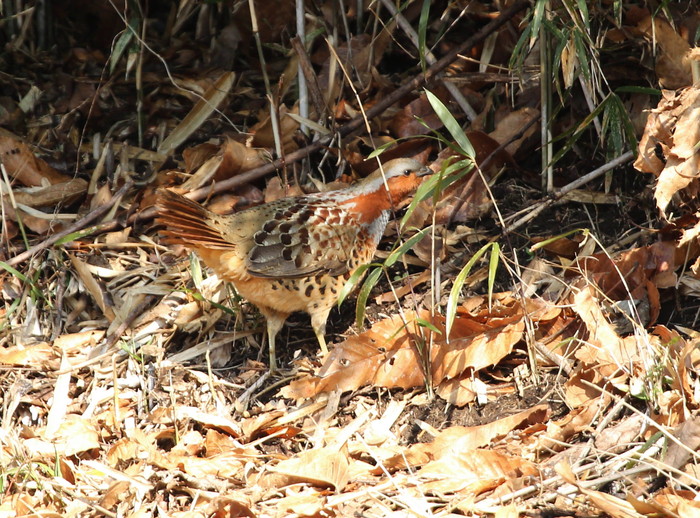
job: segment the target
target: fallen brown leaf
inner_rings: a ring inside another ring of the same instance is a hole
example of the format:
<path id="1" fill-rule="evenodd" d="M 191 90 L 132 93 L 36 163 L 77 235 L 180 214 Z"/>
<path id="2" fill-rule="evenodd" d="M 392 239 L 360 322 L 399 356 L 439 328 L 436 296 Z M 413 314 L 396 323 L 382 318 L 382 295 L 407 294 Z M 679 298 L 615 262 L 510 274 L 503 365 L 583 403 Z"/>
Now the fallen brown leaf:
<path id="1" fill-rule="evenodd" d="M 310 483 L 319 486 L 329 487 L 341 492 L 348 480 L 348 459 L 346 454 L 333 448 L 318 448 L 303 452 L 289 459 L 283 460 L 269 470 L 279 476 L 274 477 L 274 484 L 279 487 L 301 482 Z M 258 482 L 263 484 L 263 480 L 271 481 L 271 478 L 265 478 Z"/>
<path id="2" fill-rule="evenodd" d="M 545 405 L 538 405 L 514 415 L 503 418 L 484 425 L 470 427 L 454 426 L 442 431 L 432 442 L 412 445 L 400 454 L 383 461 L 382 466 L 389 470 L 401 469 L 423 465 L 431 461 L 452 457 L 462 451 L 467 451 L 488 446 L 492 441 L 504 436 L 515 429 L 521 429 L 536 423 L 546 421 L 550 413 L 549 407 Z M 381 473 L 378 467 L 374 473 Z"/>
<path id="3" fill-rule="evenodd" d="M 656 175 L 658 179 L 654 194 L 659 209 L 665 211 L 674 196 L 679 193 L 687 200 L 695 200 L 699 193 L 698 176 L 700 169 L 700 157 L 695 146 L 700 139 L 700 127 L 697 123 L 697 113 L 700 108 L 700 88 L 693 86 L 676 92 L 664 91 L 663 96 L 657 107 L 649 114 L 643 136 L 639 144 L 639 154 L 634 165 L 640 171 Z"/>

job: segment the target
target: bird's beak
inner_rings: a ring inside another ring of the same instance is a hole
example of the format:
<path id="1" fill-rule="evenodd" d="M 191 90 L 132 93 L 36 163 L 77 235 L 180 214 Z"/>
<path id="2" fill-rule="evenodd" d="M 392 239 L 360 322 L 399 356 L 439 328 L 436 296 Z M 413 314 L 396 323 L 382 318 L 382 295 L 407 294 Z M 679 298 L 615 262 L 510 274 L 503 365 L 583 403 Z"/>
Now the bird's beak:
<path id="1" fill-rule="evenodd" d="M 421 177 L 433 174 L 433 170 L 426 166 L 425 166 L 420 169 L 416 173 L 418 177 Z"/>

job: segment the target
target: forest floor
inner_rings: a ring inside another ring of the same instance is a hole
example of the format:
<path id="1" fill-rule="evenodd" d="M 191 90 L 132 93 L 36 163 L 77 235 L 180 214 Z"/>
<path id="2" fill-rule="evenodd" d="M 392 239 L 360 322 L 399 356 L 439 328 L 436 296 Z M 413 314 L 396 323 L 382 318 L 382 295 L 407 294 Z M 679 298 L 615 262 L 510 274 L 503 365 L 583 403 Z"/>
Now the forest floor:
<path id="1" fill-rule="evenodd" d="M 384 0 L 361 12 L 334 1 L 306 3 L 306 43 L 290 39 L 296 32 L 294 2 L 151 2 L 145 14 L 136 0 L 108 3 L 61 0 L 44 12 L 37 6 L 6 13 L 0 87 L 2 234 L 0 252 L 0 516 L 499 516 L 698 516 L 700 505 L 697 460 L 700 394 L 698 197 L 700 88 L 692 73 L 699 56 L 689 43 L 700 24 L 700 16 L 682 1 L 657 13 L 622 2 L 613 13 L 564 9 L 550 15 L 526 2 L 504 2 L 501 12 L 490 2 L 412 2 L 396 14 Z M 269 374 L 262 316 L 188 250 L 164 245 L 154 220 L 156 190 L 173 188 L 223 215 L 283 197 L 346 186 L 376 169 L 379 160 L 410 156 L 433 168 L 432 189 L 395 211 L 366 279 L 328 318 L 329 353 L 323 357 L 306 314 L 294 314 L 277 337 L 279 371 Z M 300 109 L 297 77 L 302 72 L 308 86 L 310 109 Z"/>

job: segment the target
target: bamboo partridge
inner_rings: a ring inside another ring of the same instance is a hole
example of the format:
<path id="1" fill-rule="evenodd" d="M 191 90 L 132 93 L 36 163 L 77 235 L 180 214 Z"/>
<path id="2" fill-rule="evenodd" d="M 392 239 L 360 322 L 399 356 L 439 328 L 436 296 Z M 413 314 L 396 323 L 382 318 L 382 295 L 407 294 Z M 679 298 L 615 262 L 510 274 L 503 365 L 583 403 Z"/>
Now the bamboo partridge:
<path id="1" fill-rule="evenodd" d="M 379 169 L 356 184 L 344 189 L 281 199 L 229 215 L 217 215 L 191 200 L 167 190 L 160 190 L 157 195 L 158 223 L 165 226 L 163 233 L 166 243 L 181 244 L 194 251 L 222 278 L 233 283 L 239 294 L 258 307 L 266 319 L 271 371 L 276 368 L 275 338 L 288 316 L 295 311 L 304 311 L 311 315 L 311 323 L 322 350 L 327 353 L 325 334 L 327 317 L 346 281 L 358 267 L 371 261 L 388 222 L 391 208 L 413 192 L 431 170 L 412 159 L 394 159 L 383 165 L 383 173 Z"/>

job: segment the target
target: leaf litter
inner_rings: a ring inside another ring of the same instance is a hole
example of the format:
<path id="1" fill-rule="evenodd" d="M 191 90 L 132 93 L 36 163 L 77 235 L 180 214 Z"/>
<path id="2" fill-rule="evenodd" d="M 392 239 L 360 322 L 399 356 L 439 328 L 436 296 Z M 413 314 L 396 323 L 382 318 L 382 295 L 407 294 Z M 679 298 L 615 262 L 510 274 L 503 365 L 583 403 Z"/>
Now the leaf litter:
<path id="1" fill-rule="evenodd" d="M 119 516 L 344 516 L 521 515 L 695 516 L 700 481 L 695 465 L 698 397 L 696 309 L 698 260 L 696 89 L 688 79 L 694 54 L 682 36 L 687 20 L 653 17 L 641 7 L 629 8 L 607 38 L 641 51 L 651 44 L 657 53 L 655 66 L 628 76 L 667 88 L 660 98 L 639 91 L 649 110 L 634 166 L 658 179 L 653 186 L 631 187 L 622 181 L 578 185 L 519 234 L 503 223 L 533 208 L 527 198 L 540 200 L 536 146 L 540 105 L 532 102 L 532 80 L 509 59 L 525 48 L 513 35 L 527 35 L 523 2 L 501 13 L 505 26 L 487 23 L 498 14 L 485 4 L 463 16 L 450 7 L 423 28 L 432 37 L 447 35 L 432 50 L 446 55 L 459 47 L 450 30 L 481 29 L 480 40 L 454 54 L 443 83 L 414 84 L 393 101 L 391 95 L 422 74 L 415 48 L 397 28 L 404 17 L 420 27 L 418 2 L 395 17 L 375 11 L 341 13 L 333 1 L 306 8 L 315 43 L 285 51 L 293 3 L 252 2 L 228 18 L 223 4 L 184 4 L 171 17 L 150 13 L 168 26 L 167 38 L 153 41 L 159 57 L 125 46 L 110 64 L 117 69 L 102 76 L 109 47 L 98 37 L 64 53 L 65 74 L 51 60 L 7 72 L 16 79 L 2 105 L 2 248 L 0 252 L 0 380 L 3 410 L 0 431 L 0 508 L 4 515 Z M 394 257 L 377 278 L 380 297 L 363 312 L 370 322 L 352 326 L 352 300 L 331 315 L 334 343 L 327 358 L 319 357 L 306 319 L 285 328 L 287 373 L 269 379 L 261 352 L 263 323 L 257 312 L 188 253 L 163 247 L 151 225 L 153 192 L 163 186 L 188 193 L 220 214 L 312 190 L 340 187 L 376 168 L 375 148 L 388 145 L 381 159 L 414 155 L 440 172 L 461 158 L 467 136 L 477 166 L 450 185 L 409 208 L 403 227 L 389 225 L 383 257 Z M 566 141 L 559 181 L 573 182 L 606 159 L 587 143 Z M 302 113 L 293 94 L 297 57 L 314 87 L 313 109 Z M 574 42 L 565 46 L 562 89 L 576 88 L 571 79 L 586 58 Z M 496 264 L 483 255 L 453 295 L 452 284 L 480 245 L 496 242 Z M 339 44 L 318 34 L 349 15 L 362 28 Z M 115 26 L 114 10 L 86 3 L 81 7 L 104 28 Z M 427 229 L 413 249 L 396 260 L 391 241 Z M 273 23 L 259 25 L 265 50 L 256 54 L 250 15 Z M 580 119 L 563 112 L 556 115 L 562 133 L 580 129 Z M 594 83 L 581 71 L 583 96 L 596 97 Z M 623 62 L 604 71 L 612 77 L 625 74 Z M 453 117 L 434 110 L 433 95 Z M 477 117 L 466 126 L 465 102 Z M 261 69 L 276 77 L 266 88 Z M 194 45 L 194 33 L 213 45 Z M 324 141 L 335 131 L 346 140 Z M 362 15 L 381 24 L 361 25 Z M 647 192 L 657 205 L 643 204 Z"/>

